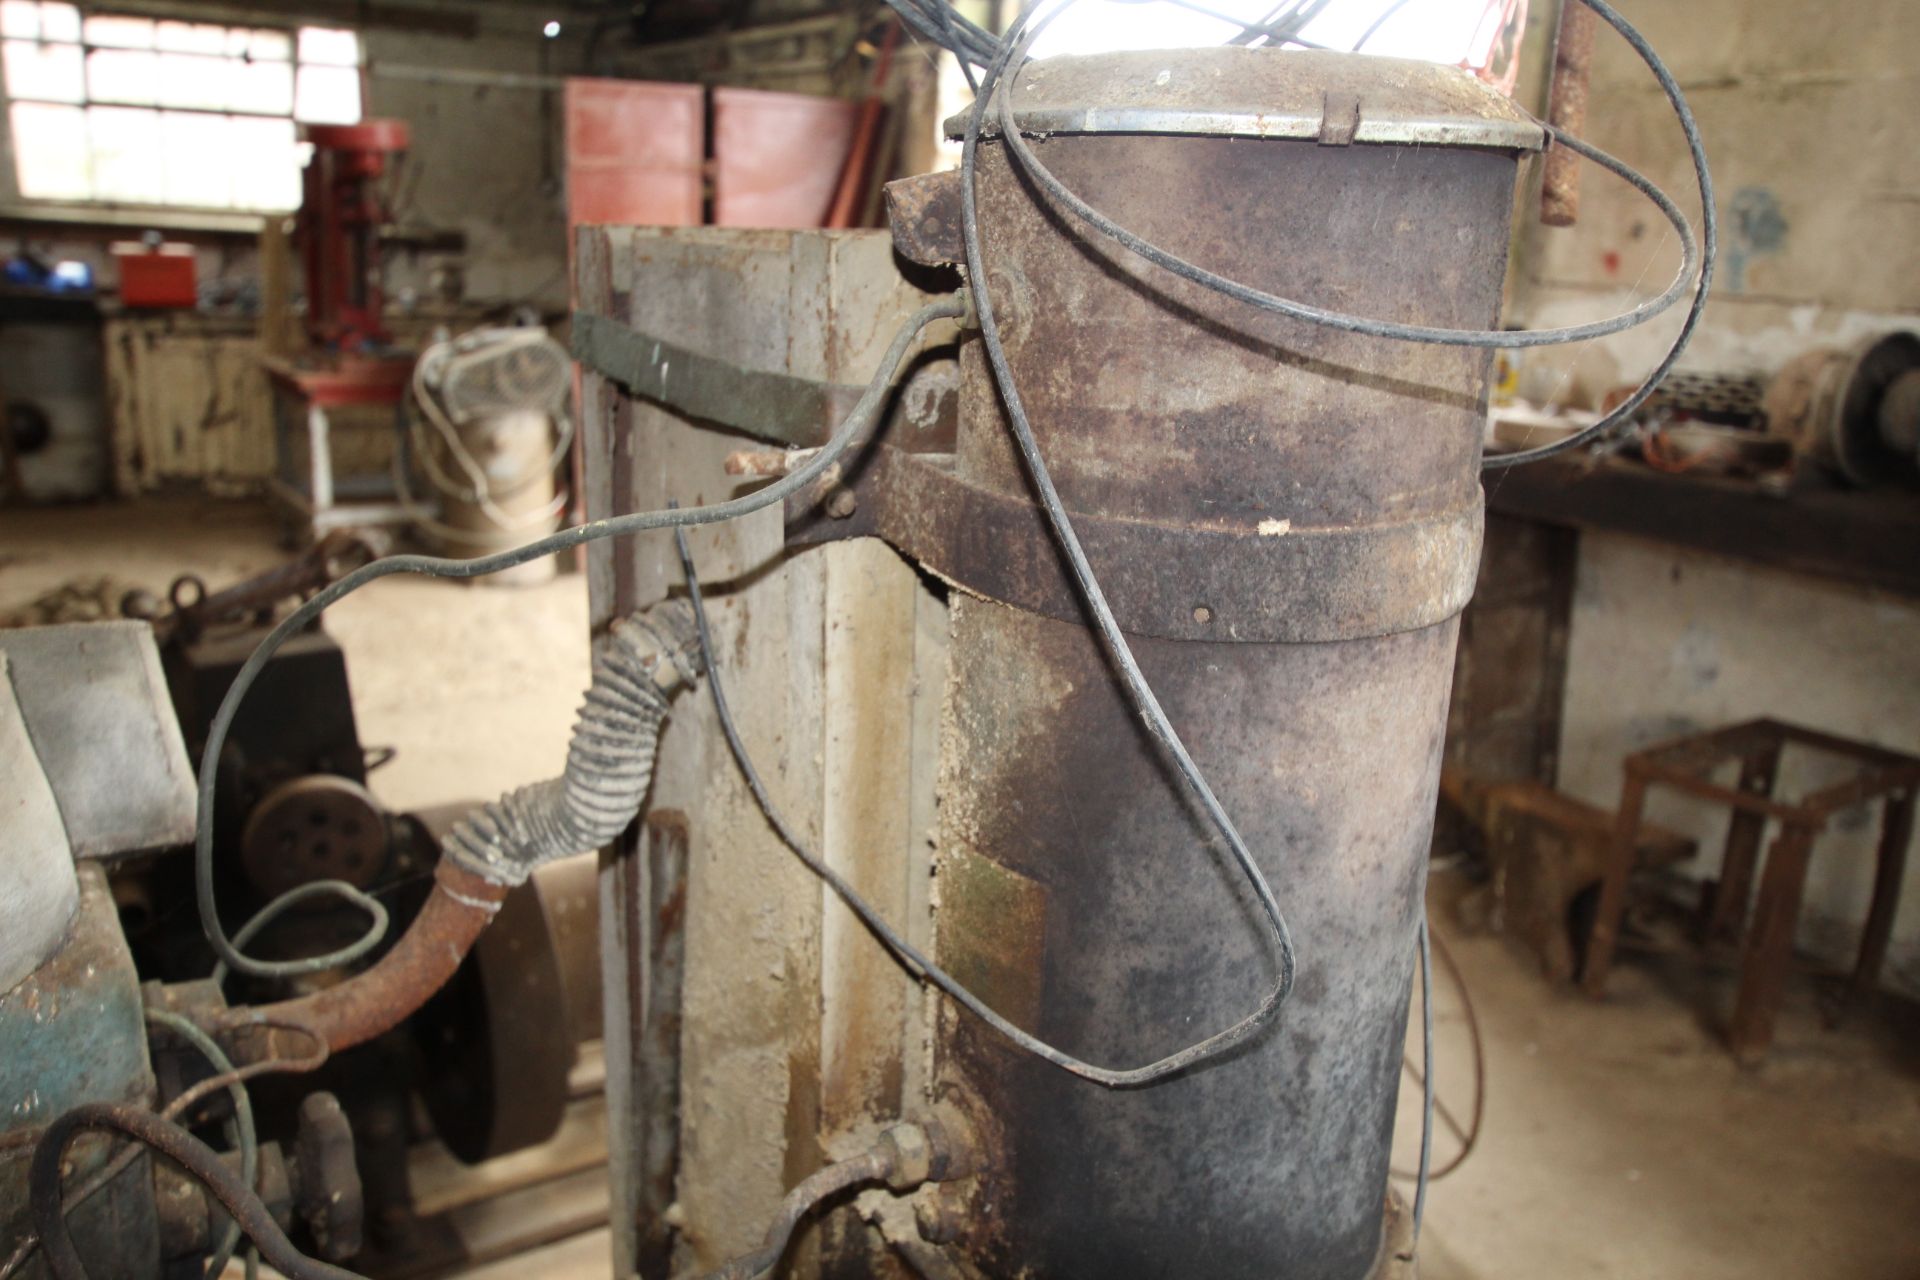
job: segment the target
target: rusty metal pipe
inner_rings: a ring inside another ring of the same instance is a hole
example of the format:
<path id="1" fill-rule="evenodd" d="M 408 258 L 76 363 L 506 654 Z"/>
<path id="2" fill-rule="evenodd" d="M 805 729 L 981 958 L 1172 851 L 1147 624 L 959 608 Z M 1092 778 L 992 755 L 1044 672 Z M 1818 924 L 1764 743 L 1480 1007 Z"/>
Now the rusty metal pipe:
<path id="1" fill-rule="evenodd" d="M 856 1187 L 882 1183 L 898 1194 L 930 1181 L 939 1181 L 967 1167 L 937 1122 L 924 1126 L 904 1121 L 885 1130 L 866 1152 L 825 1166 L 802 1180 L 787 1194 L 757 1250 L 731 1260 L 702 1280 L 758 1280 L 779 1262 L 800 1222 L 826 1201 Z"/>
<path id="2" fill-rule="evenodd" d="M 695 675 L 691 614 L 684 602 L 670 601 L 613 625 L 602 648 L 570 745 L 567 766 L 558 778 L 517 790 L 461 819 L 444 839 L 432 894 L 401 940 L 370 969 L 325 990 L 262 1008 L 229 1011 L 216 1020 L 223 1031 L 240 1032 L 264 1020 L 295 1024 L 322 1038 L 334 1052 L 365 1042 L 400 1024 L 451 978 L 510 890 L 539 865 L 598 847 L 634 821 L 649 786 L 657 738 L 671 695 Z M 253 1056 L 265 1054 L 262 1045 L 248 1044 Z"/>
<path id="3" fill-rule="evenodd" d="M 451 978 L 480 934 L 492 921 L 510 886 L 487 879 L 443 857 L 436 867 L 434 889 L 418 916 L 396 944 L 371 968 L 340 983 L 311 994 L 262 1007 L 230 1010 L 219 1018 L 220 1029 L 240 1033 L 243 1045 L 250 1039 L 243 1032 L 267 1022 L 295 1025 L 323 1039 L 334 1053 L 373 1039 L 406 1019 Z"/>
<path id="4" fill-rule="evenodd" d="M 1549 120 L 1554 128 L 1576 136 L 1584 132 L 1589 96 L 1591 63 L 1596 27 L 1596 15 L 1580 0 L 1563 0 L 1555 47 L 1549 99 Z M 1574 225 L 1578 217 L 1581 157 L 1570 149 L 1557 143 L 1549 146 L 1544 158 L 1540 211 L 1542 224 L 1563 228 Z"/>

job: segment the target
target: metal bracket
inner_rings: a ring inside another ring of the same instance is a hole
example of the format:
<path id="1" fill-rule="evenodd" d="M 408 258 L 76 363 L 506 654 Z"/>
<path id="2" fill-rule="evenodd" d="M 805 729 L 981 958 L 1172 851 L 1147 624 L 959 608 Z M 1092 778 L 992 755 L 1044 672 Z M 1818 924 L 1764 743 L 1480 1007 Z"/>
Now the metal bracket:
<path id="1" fill-rule="evenodd" d="M 1321 145 L 1344 146 L 1353 144 L 1359 128 L 1361 103 L 1357 94 L 1329 90 L 1323 96 L 1323 110 L 1317 139 Z"/>
<path id="2" fill-rule="evenodd" d="M 623 385 L 632 395 L 653 400 L 686 415 L 793 447 L 820 446 L 861 395 L 863 388 L 757 370 L 705 354 L 602 316 L 577 311 L 572 318 L 572 355 L 589 369 Z"/>
<path id="3" fill-rule="evenodd" d="M 1457 615 L 1471 595 L 1479 564 L 1485 506 L 1477 494 L 1471 502 L 1429 519 L 1358 528 L 1297 529 L 1278 519 L 1249 527 L 1189 526 L 1076 514 L 1073 523 L 1123 629 L 1133 634 L 1185 640 L 1306 643 L 1415 631 Z M 1042 512 L 1027 497 L 1002 494 L 956 475 L 949 455 L 912 454 L 877 446 L 845 480 L 858 502 L 850 519 L 829 519 L 804 495 L 788 500 L 788 544 L 805 545 L 858 536 L 877 536 L 938 575 L 974 593 L 1063 621 L 1084 622 L 1084 608 Z"/>
<path id="4" fill-rule="evenodd" d="M 1305 643 L 1412 631 L 1450 618 L 1464 607 L 1477 577 L 1484 507 L 1476 493 L 1473 501 L 1428 519 L 1359 528 L 1295 528 L 1280 518 L 1249 525 L 1184 525 L 1077 514 L 1073 520 L 1123 628 L 1133 634 L 1185 640 Z M 905 378 L 875 442 L 786 503 L 787 541 L 791 547 L 873 535 L 963 589 L 1059 620 L 1084 622 L 1083 606 L 1046 520 L 1027 494 L 1004 494 L 956 475 L 952 452 L 958 391 L 938 373 L 952 364 L 937 361 Z M 589 367 L 675 412 L 792 446 L 823 441 L 861 389 L 743 368 L 600 317 L 575 315 L 574 351 Z"/>

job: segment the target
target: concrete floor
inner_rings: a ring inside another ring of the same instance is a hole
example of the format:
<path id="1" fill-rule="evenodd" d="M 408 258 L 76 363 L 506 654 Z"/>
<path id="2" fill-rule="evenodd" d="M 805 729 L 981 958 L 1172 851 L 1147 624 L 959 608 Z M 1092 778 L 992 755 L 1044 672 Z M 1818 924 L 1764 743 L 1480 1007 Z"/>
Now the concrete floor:
<path id="1" fill-rule="evenodd" d="M 1459 1172 L 1433 1186 L 1421 1259 L 1425 1280 L 1503 1280 L 1507 1277 L 1684 1277 L 1707 1280 L 1786 1276 L 1850 1280 L 1916 1280 L 1920 1275 L 1920 1018 L 1891 1002 L 1865 1011 L 1836 1033 L 1820 1027 L 1811 980 L 1795 982 L 1774 1055 L 1756 1072 L 1734 1066 L 1713 1031 L 1731 996 L 1731 978 L 1679 960 L 1630 959 L 1616 970 L 1612 998 L 1602 1005 L 1545 985 L 1531 959 L 1505 939 L 1464 933 L 1450 905 L 1465 887 L 1457 871 L 1435 875 L 1435 925 L 1458 959 L 1478 1010 L 1487 1052 L 1487 1113 L 1479 1147 Z M 587 674 L 584 581 L 566 576 L 537 587 L 497 589 L 389 578 L 334 608 L 327 624 L 348 653 L 362 740 L 400 749 L 373 784 L 385 802 L 402 807 L 489 795 L 554 772 Z M 111 574 L 118 583 L 163 590 L 174 574 L 190 568 L 215 585 L 278 561 L 275 526 L 253 505 L 173 501 L 127 506 L 0 512 L 0 614 L 77 575 Z M 1436 996 L 1441 1094 L 1465 1120 L 1472 1095 L 1458 994 L 1442 983 Z M 603 1274 L 604 1244 L 595 1233 L 486 1275 L 593 1276 Z M 1412 1089 L 1403 1092 L 1397 1164 L 1412 1168 L 1419 1113 Z M 1435 1159 L 1445 1161 L 1455 1147 L 1443 1131 Z"/>

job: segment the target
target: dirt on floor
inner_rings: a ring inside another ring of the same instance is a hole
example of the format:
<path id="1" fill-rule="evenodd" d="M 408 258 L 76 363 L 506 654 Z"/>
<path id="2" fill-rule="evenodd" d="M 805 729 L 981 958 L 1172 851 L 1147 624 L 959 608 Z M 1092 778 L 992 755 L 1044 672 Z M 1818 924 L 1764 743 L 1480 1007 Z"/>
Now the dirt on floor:
<path id="1" fill-rule="evenodd" d="M 1691 1280 L 1821 1277 L 1825 1280 L 1920 1279 L 1920 1022 L 1909 1007 L 1884 1000 L 1831 1031 L 1820 1022 L 1811 978 L 1793 983 L 1774 1052 L 1760 1069 L 1740 1069 L 1725 1051 L 1716 1028 L 1730 1003 L 1734 976 L 1683 957 L 1630 957 L 1617 968 L 1605 1003 L 1544 982 L 1536 963 L 1513 941 L 1464 930 L 1453 904 L 1469 887 L 1461 871 L 1436 871 L 1432 917 L 1473 998 L 1486 1047 L 1486 1111 L 1478 1146 L 1463 1167 L 1432 1185 L 1420 1257 L 1424 1280 L 1684 1277 Z M 539 586 L 494 589 L 411 579 L 385 579 L 329 611 L 327 626 L 346 650 L 362 740 L 399 749 L 373 785 L 388 805 L 410 807 L 489 796 L 558 771 L 587 671 L 585 579 L 565 574 Z M 279 529 L 264 508 L 244 503 L 172 501 L 0 513 L 0 614 L 58 587 L 100 576 L 162 592 L 175 574 L 191 570 L 215 586 L 280 561 Z M 1435 998 L 1439 1095 L 1463 1124 L 1471 1117 L 1472 1069 L 1459 994 L 1441 972 Z M 542 1264 L 519 1259 L 512 1274 L 606 1275 L 604 1236 L 559 1245 Z M 1418 1094 L 1409 1080 L 1402 1096 L 1395 1165 L 1414 1168 L 1419 1124 Z M 1436 1165 L 1450 1161 L 1458 1142 L 1443 1125 L 1436 1140 Z"/>

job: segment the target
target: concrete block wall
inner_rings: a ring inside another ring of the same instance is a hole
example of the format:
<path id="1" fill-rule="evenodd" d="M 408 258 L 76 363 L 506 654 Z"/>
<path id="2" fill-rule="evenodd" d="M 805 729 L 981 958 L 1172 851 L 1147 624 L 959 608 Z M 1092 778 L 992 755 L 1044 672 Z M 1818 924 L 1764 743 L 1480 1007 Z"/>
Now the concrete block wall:
<path id="1" fill-rule="evenodd" d="M 1920 166 L 1915 166 L 1912 122 L 1920 110 L 1920 7 L 1909 0 L 1876 0 L 1816 10 L 1790 0 L 1641 0 L 1620 6 L 1667 60 L 1697 115 L 1712 164 L 1724 239 L 1711 304 L 1682 369 L 1766 376 L 1799 352 L 1897 328 L 1920 328 Z M 1572 619 L 1559 783 L 1574 794 L 1610 808 L 1618 799 L 1621 754 L 1662 737 L 1766 714 L 1920 753 L 1920 602 L 1615 535 L 1582 535 Z M 1587 171 L 1580 226 L 1564 231 L 1533 226 L 1524 238 L 1513 318 L 1533 326 L 1593 318 L 1621 305 L 1634 285 L 1657 291 L 1678 264 L 1677 246 L 1654 209 L 1608 174 Z M 1588 137 L 1698 209 L 1682 139 L 1657 86 L 1624 43 L 1603 28 L 1597 43 Z M 1824 961 L 1850 964 L 1867 904 L 1875 814 L 1843 818 L 1816 851 L 1799 942 Z M 1590 400 L 1646 371 L 1675 331 L 1677 316 L 1577 352 L 1530 356 L 1523 364 L 1522 389 L 1537 399 Z M 1889 968 L 1889 984 L 1920 994 L 1920 874 L 1908 875 Z M 1701 837 L 1706 852 L 1688 875 L 1714 875 L 1726 819 L 1709 807 L 1665 797 L 1650 816 Z M 1782 786 L 1803 789 L 1823 776 L 1817 762 L 1789 758 Z"/>

